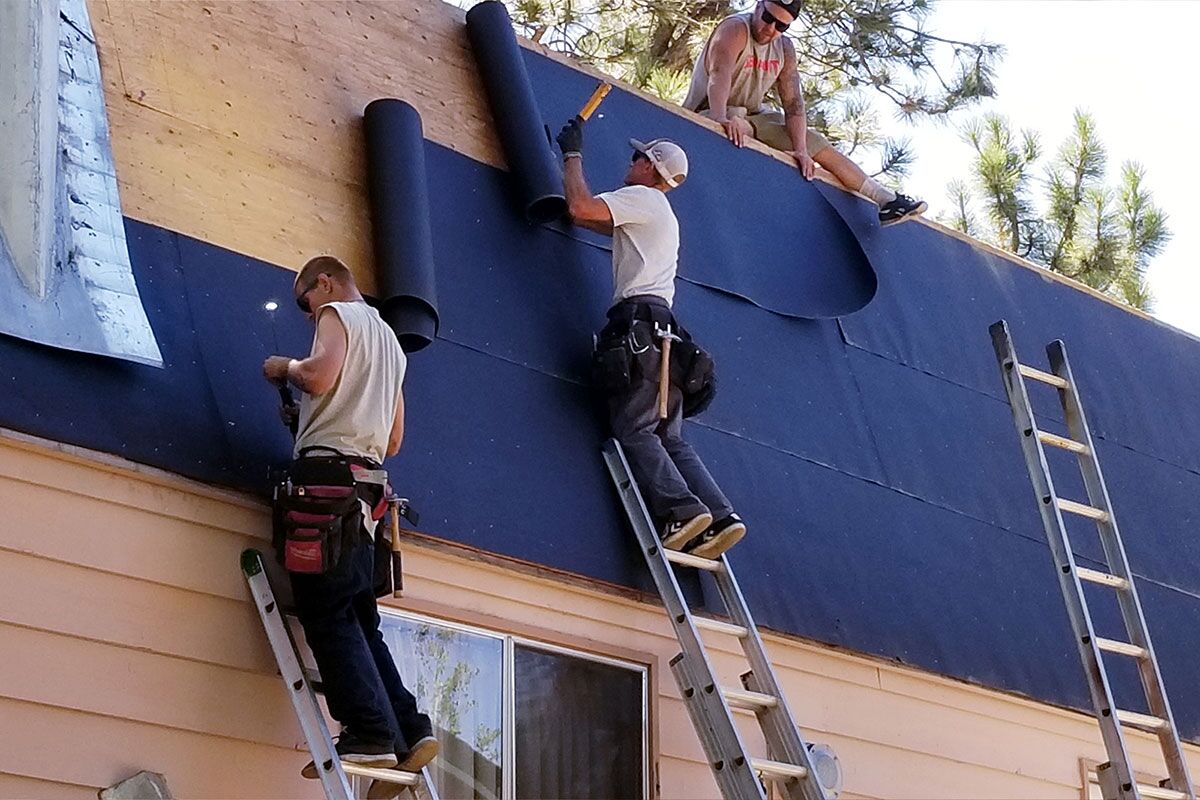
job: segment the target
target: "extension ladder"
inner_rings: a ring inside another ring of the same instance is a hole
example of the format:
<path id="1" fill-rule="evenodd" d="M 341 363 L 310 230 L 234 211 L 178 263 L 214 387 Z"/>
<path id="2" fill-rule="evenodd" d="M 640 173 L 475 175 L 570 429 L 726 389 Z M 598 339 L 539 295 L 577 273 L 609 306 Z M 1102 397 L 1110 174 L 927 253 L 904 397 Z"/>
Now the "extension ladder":
<path id="1" fill-rule="evenodd" d="M 1046 347 L 1052 373 L 1041 371 L 1018 362 L 1006 321 L 1001 320 L 990 327 L 992 339 L 1059 579 L 1109 760 L 1097 768 L 1105 800 L 1136 800 L 1158 798 L 1165 800 L 1195 800 L 1195 795 L 1122 541 L 1063 343 L 1055 340 Z M 1101 652 L 1135 659 L 1151 715 L 1122 710 L 1115 705 Z M 1122 725 L 1157 735 L 1170 778 L 1160 786 L 1139 784 L 1131 766 Z M 1126 642 L 1096 636 L 1081 582 L 1086 581 L 1115 590 L 1127 634 Z M 1077 566 L 1063 519 L 1064 512 L 1095 521 L 1109 568 L 1106 573 Z M 1061 498 L 1056 494 L 1045 451 L 1046 445 L 1076 454 L 1088 495 L 1088 504 Z M 1063 437 L 1038 429 L 1025 383 L 1028 378 L 1057 388 L 1069 436 Z"/>
<path id="2" fill-rule="evenodd" d="M 765 779 L 779 784 L 788 800 L 825 800 L 826 796 L 810 761 L 809 749 L 800 734 L 773 671 L 757 629 L 725 556 L 711 560 L 663 548 L 619 443 L 611 439 L 602 446 L 603 456 L 683 650 L 669 662 L 724 800 L 766 800 Z M 671 564 L 706 570 L 712 575 L 733 622 L 727 623 L 693 615 L 686 603 Z M 732 635 L 740 641 L 751 671 L 742 676 L 743 688 L 718 687 L 699 629 Z M 730 710 L 734 707 L 754 711 L 775 760 L 750 758 Z"/>
<path id="3" fill-rule="evenodd" d="M 422 777 L 430 800 L 439 800 L 427 766 L 419 773 L 365 767 L 339 761 L 322 711 L 317 700 L 314 682 L 302 666 L 290 630 L 276 601 L 264 567 L 262 553 L 248 548 L 241 555 L 241 567 L 257 608 L 295 713 L 300 725 L 327 800 L 352 800 L 361 795 L 356 784 L 359 777 L 399 784 L 409 788 L 415 799 Z"/>

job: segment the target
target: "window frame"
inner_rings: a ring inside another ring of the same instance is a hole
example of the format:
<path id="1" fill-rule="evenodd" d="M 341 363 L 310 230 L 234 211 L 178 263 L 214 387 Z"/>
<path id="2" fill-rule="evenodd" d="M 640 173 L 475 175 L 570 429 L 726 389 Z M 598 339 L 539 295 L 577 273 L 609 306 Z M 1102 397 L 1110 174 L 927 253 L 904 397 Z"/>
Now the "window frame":
<path id="1" fill-rule="evenodd" d="M 580 659 L 638 673 L 641 677 L 641 738 L 642 800 L 652 800 L 651 775 L 651 664 L 584 650 L 578 648 L 534 638 L 528 635 L 508 633 L 474 624 L 449 619 L 425 612 L 410 610 L 388 605 L 379 605 L 379 613 L 412 623 L 442 626 L 447 629 L 500 641 L 502 645 L 501 706 L 501 800 L 514 800 L 516 796 L 516 745 L 515 736 L 516 714 L 515 700 L 516 690 L 515 655 L 517 646 L 563 656 Z"/>
<path id="2" fill-rule="evenodd" d="M 1100 788 L 1097 769 L 1102 762 L 1086 757 L 1079 757 L 1079 764 L 1081 779 L 1081 800 L 1091 800 L 1090 790 L 1092 786 Z M 1167 776 L 1160 776 L 1140 770 L 1134 769 L 1134 778 L 1140 785 L 1157 786 L 1161 780 L 1165 780 Z"/>

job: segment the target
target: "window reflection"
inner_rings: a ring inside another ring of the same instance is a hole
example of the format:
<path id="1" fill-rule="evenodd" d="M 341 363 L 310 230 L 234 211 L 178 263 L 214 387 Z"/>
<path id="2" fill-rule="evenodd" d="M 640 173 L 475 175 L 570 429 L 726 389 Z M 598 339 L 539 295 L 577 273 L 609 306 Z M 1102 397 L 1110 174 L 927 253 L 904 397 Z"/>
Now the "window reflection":
<path id="1" fill-rule="evenodd" d="M 406 685 L 417 698 L 419 708 L 430 715 L 441 747 L 440 756 L 431 764 L 432 776 L 442 800 L 499 800 L 502 792 L 502 705 L 503 643 L 502 639 L 384 614 L 381 629 Z"/>

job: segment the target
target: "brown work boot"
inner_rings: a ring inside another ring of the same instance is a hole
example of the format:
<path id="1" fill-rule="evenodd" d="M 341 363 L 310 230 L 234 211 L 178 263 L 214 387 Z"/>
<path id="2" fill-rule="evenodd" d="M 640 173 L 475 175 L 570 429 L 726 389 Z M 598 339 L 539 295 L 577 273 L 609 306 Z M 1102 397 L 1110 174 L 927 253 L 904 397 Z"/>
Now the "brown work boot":
<path id="1" fill-rule="evenodd" d="M 440 745 L 434 736 L 430 735 L 422 738 L 413 744 L 408 754 L 394 769 L 398 771 L 413 773 L 419 772 L 425 767 L 436 757 L 440 750 Z M 380 780 L 373 780 L 367 792 L 367 800 L 394 800 L 400 796 L 406 787 L 404 785 Z"/>

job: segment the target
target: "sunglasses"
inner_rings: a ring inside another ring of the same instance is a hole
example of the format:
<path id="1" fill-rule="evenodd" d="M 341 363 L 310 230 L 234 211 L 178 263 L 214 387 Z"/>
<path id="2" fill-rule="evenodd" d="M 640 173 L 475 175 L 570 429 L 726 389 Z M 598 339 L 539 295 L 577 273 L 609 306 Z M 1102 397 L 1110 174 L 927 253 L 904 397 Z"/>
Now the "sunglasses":
<path id="1" fill-rule="evenodd" d="M 312 310 L 308 301 L 307 295 L 318 285 L 320 276 L 318 274 L 295 299 L 298 307 L 304 314 L 311 314 Z"/>
<path id="2" fill-rule="evenodd" d="M 640 160 L 644 160 L 649 161 L 649 157 L 644 153 L 640 151 L 634 151 L 631 160 L 631 164 L 636 163 Z"/>
<path id="3" fill-rule="evenodd" d="M 768 25 L 773 25 L 778 32 L 782 33 L 787 31 L 791 23 L 781 21 L 766 10 L 765 5 L 761 12 L 761 17 L 764 23 Z"/>

